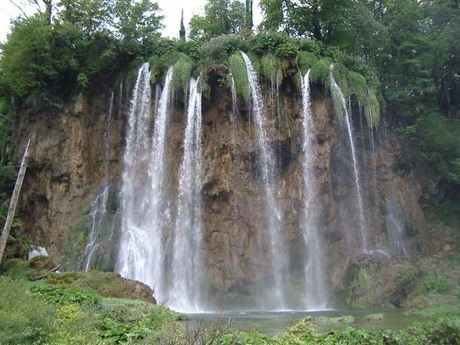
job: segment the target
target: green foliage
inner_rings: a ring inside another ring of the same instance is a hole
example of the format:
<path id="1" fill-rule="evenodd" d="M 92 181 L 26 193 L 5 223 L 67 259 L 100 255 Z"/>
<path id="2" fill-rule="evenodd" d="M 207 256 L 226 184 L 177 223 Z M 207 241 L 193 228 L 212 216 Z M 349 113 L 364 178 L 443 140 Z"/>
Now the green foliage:
<path id="1" fill-rule="evenodd" d="M 259 55 L 265 55 L 269 53 L 273 53 L 281 57 L 294 57 L 298 54 L 299 50 L 299 45 L 297 40 L 291 38 L 287 35 L 282 33 L 275 33 L 272 32 L 268 33 L 261 33 L 251 38 L 250 43 L 250 47 L 253 52 Z"/>
<path id="2" fill-rule="evenodd" d="M 277 56 L 287 58 L 292 58 L 298 55 L 299 51 L 297 43 L 295 40 L 289 40 L 289 41 L 282 43 L 277 47 L 275 51 Z"/>
<path id="3" fill-rule="evenodd" d="M 426 290 L 433 293 L 440 294 L 447 293 L 451 288 L 451 287 L 448 282 L 444 279 L 436 277 L 428 277 L 423 280 L 423 284 Z"/>
<path id="4" fill-rule="evenodd" d="M 36 294 L 41 296 L 48 302 L 54 304 L 76 304 L 93 307 L 97 306 L 100 302 L 101 297 L 94 293 L 89 291 L 79 290 L 74 288 L 63 286 L 56 286 L 45 284 L 36 284 L 29 287 L 30 291 Z"/>
<path id="5" fill-rule="evenodd" d="M 314 82 L 321 82 L 325 83 L 328 81 L 329 75 L 329 68 L 330 62 L 328 59 L 322 58 L 324 59 L 321 59 L 313 65 L 312 64 L 310 75 L 310 80 Z"/>
<path id="6" fill-rule="evenodd" d="M 28 261 L 18 258 L 12 258 L 2 262 L 2 270 L 5 275 L 10 277 L 17 278 L 23 278 L 28 279 L 31 274 L 33 274 L 33 270 L 30 266 Z"/>
<path id="7" fill-rule="evenodd" d="M 367 83 L 365 77 L 363 76 L 359 73 L 352 71 L 348 71 L 347 76 L 347 82 L 349 89 L 349 91 L 350 95 L 354 95 L 359 101 L 363 106 L 366 103 L 367 97 Z"/>
<path id="8" fill-rule="evenodd" d="M 245 42 L 237 35 L 225 35 L 221 36 L 215 37 L 209 41 L 204 43 L 203 44 L 200 49 L 200 53 L 201 61 L 206 64 L 219 63 L 224 63 L 230 55 L 240 50 L 245 50 L 246 46 Z"/>
<path id="9" fill-rule="evenodd" d="M 318 62 L 318 60 L 317 56 L 313 53 L 306 51 L 300 51 L 297 57 L 297 63 L 303 73 L 306 73 L 308 69 L 309 69 Z"/>
<path id="10" fill-rule="evenodd" d="M 6 277 L 0 277 L 0 289 L 1 293 L 0 304 L 0 335 L 1 343 L 6 345 L 21 344 L 38 344 L 46 337 L 53 327 L 54 309 L 39 297 L 29 293 L 28 292 L 26 283 L 17 279 L 14 280 Z"/>
<path id="11" fill-rule="evenodd" d="M 281 67 L 281 61 L 278 57 L 270 53 L 263 56 L 260 60 L 261 71 L 262 76 L 268 80 L 274 85 L 280 85 L 282 81 L 283 75 Z"/>
<path id="12" fill-rule="evenodd" d="M 180 54 L 178 61 L 174 64 L 173 71 L 172 84 L 175 89 L 181 89 L 186 94 L 191 76 L 193 67 L 193 64 L 190 58 L 184 54 Z"/>
<path id="13" fill-rule="evenodd" d="M 460 144 L 458 140 L 460 133 L 460 120 L 448 118 L 441 116 L 434 111 L 430 111 L 418 118 L 413 125 L 406 126 L 404 132 L 409 139 L 413 140 L 417 147 L 420 156 L 429 166 L 434 176 L 436 176 L 440 183 L 456 185 L 456 167 L 455 163 L 460 155 Z"/>
<path id="14" fill-rule="evenodd" d="M 69 345 L 92 344 L 102 344 L 103 342 L 100 338 L 90 311 L 83 309 L 79 304 L 67 304 L 60 306 L 57 310 L 57 323 L 55 328 L 47 340 L 46 344 L 53 345 L 59 345 L 64 344 Z"/>
<path id="15" fill-rule="evenodd" d="M 267 336 L 260 333 L 254 332 L 234 332 L 223 335 L 219 338 L 209 342 L 209 345 L 231 345 L 235 344 L 256 345 L 269 345 L 271 342 Z"/>
<path id="16" fill-rule="evenodd" d="M 110 318 L 105 318 L 99 328 L 101 337 L 108 340 L 112 343 L 119 344 L 123 343 L 136 341 L 145 338 L 149 332 L 149 328 L 148 328 L 143 320 L 139 320 L 133 323 L 125 323 L 119 322 Z"/>
<path id="17" fill-rule="evenodd" d="M 380 105 L 376 94 L 374 90 L 369 90 L 366 100 L 364 104 L 365 115 L 368 125 L 372 125 L 373 127 L 377 128 L 380 120 Z"/>
<path id="18" fill-rule="evenodd" d="M 5 193 L 10 191 L 13 189 L 16 177 L 16 171 L 15 167 L 11 164 L 6 164 L 8 165 L 0 165 L 0 194 L 6 195 L 5 194 Z"/>
<path id="19" fill-rule="evenodd" d="M 204 16 L 198 15 L 193 16 L 190 21 L 190 35 L 191 39 L 199 39 L 208 40 L 217 36 L 237 33 L 245 29 L 247 25 L 247 14 L 245 4 L 237 0 L 207 0 L 205 6 L 205 11 Z"/>
<path id="20" fill-rule="evenodd" d="M 238 95 L 242 97 L 248 103 L 250 94 L 248 78 L 247 71 L 244 59 L 240 53 L 234 53 L 229 59 L 229 64 L 231 73 L 234 79 L 236 91 Z"/>

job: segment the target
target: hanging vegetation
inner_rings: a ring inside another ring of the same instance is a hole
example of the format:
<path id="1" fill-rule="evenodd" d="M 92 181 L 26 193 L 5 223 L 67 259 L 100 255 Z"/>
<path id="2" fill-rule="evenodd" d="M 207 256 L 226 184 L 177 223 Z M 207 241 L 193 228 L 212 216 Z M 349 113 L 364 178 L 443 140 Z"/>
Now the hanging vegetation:
<path id="1" fill-rule="evenodd" d="M 378 99 L 376 94 L 374 90 L 370 89 L 368 89 L 365 105 L 365 115 L 367 123 L 369 126 L 378 127 L 378 126 L 380 119 L 380 107 Z"/>
<path id="2" fill-rule="evenodd" d="M 329 69 L 330 61 L 327 59 L 325 57 L 314 64 L 311 68 L 310 76 L 310 80 L 314 82 L 320 82 L 327 83 L 327 80 L 329 76 Z"/>
<path id="3" fill-rule="evenodd" d="M 306 73 L 308 69 L 309 69 L 318 62 L 318 59 L 316 55 L 310 52 L 305 51 L 301 51 L 297 56 L 296 60 L 298 65 L 301 70 L 302 73 Z"/>
<path id="4" fill-rule="evenodd" d="M 193 68 L 193 63 L 191 59 L 186 55 L 181 53 L 178 60 L 174 65 L 173 70 L 172 84 L 175 89 L 181 89 L 185 93 L 187 93 L 189 80 L 190 80 Z"/>
<path id="5" fill-rule="evenodd" d="M 248 77 L 245 63 L 243 58 L 241 54 L 237 52 L 230 57 L 228 61 L 230 67 L 231 73 L 234 79 L 237 95 L 241 96 L 246 102 L 249 100 L 249 90 Z"/>
<path id="6" fill-rule="evenodd" d="M 261 73 L 263 77 L 270 81 L 272 85 L 280 85 L 282 81 L 283 77 L 281 66 L 281 60 L 273 54 L 269 53 L 261 57 L 260 61 Z"/>

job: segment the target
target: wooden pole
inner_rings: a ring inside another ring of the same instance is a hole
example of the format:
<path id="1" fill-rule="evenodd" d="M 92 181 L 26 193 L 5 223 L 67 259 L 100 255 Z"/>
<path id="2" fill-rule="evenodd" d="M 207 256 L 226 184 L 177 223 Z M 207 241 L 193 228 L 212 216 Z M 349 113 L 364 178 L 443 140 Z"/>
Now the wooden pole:
<path id="1" fill-rule="evenodd" d="M 0 267 L 2 262 L 4 252 L 9 235 L 11 227 L 14 217 L 19 196 L 24 178 L 26 171 L 29 154 L 30 139 L 29 138 L 22 160 L 10 203 L 6 221 L 0 239 Z"/>

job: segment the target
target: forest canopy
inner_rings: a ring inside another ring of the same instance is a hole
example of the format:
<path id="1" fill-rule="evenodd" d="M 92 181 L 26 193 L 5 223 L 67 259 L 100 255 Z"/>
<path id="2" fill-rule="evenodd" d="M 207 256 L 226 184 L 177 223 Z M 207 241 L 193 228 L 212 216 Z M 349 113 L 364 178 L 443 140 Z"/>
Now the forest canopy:
<path id="1" fill-rule="evenodd" d="M 460 187 L 460 54 L 460 0 L 260 0 L 263 20 L 257 28 L 253 26 L 252 1 L 224 0 L 207 0 L 202 15 L 193 16 L 187 26 L 187 41 L 183 31 L 184 25 L 178 13 L 177 32 L 181 31 L 181 39 L 162 38 L 163 15 L 156 1 L 112 0 L 28 0 L 42 6 L 42 10 L 29 17 L 21 16 L 13 21 L 8 39 L 1 44 L 0 70 L 1 142 L 5 141 L 8 130 L 18 106 L 36 99 L 51 105 L 69 97 L 73 91 L 97 84 L 109 83 L 141 61 L 149 61 L 154 70 L 153 82 L 171 64 L 181 61 L 189 61 L 196 71 L 205 70 L 225 61 L 237 50 L 246 50 L 261 57 L 272 53 L 280 59 L 314 60 L 339 62 L 380 88 L 386 119 L 395 125 L 428 165 L 440 183 L 451 196 L 458 195 Z"/>

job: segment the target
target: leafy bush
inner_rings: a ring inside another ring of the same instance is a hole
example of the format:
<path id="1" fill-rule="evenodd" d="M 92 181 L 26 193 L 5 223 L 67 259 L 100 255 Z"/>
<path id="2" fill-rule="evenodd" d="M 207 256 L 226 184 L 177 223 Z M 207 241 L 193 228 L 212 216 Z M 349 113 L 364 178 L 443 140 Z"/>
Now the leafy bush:
<path id="1" fill-rule="evenodd" d="M 31 292 L 41 296 L 48 302 L 54 304 L 76 304 L 83 305 L 89 307 L 94 307 L 100 304 L 101 297 L 98 295 L 92 292 L 81 290 L 76 289 L 64 286 L 56 286 L 44 284 L 37 284 L 33 285 L 29 288 Z"/>
<path id="2" fill-rule="evenodd" d="M 4 277 L 0 277 L 0 289 L 1 293 L 0 304 L 0 342 L 5 345 L 14 344 L 33 344 L 40 343 L 52 329 L 53 325 L 54 312 L 53 307 L 49 305 L 40 297 L 29 293 L 25 282 Z"/>
<path id="3" fill-rule="evenodd" d="M 291 39 L 289 41 L 282 43 L 278 46 L 277 46 L 275 51 L 277 56 L 287 58 L 292 58 L 298 55 L 299 51 L 298 46 L 296 41 Z"/>
<path id="4" fill-rule="evenodd" d="M 95 326 L 95 323 L 90 312 L 83 309 L 77 304 L 67 304 L 69 305 L 64 305 L 58 308 L 57 313 L 57 322 L 55 330 L 49 335 L 46 344 L 53 345 L 62 345 L 60 344 L 72 345 L 89 344 L 94 345 L 103 343 L 99 336 L 98 331 Z"/>
<path id="5" fill-rule="evenodd" d="M 276 53 L 277 50 L 281 45 L 286 44 L 292 40 L 286 34 L 277 32 L 269 32 L 267 33 L 261 33 L 255 36 L 250 40 L 250 44 L 251 50 L 255 53 L 259 55 L 265 55 L 269 53 Z M 284 48 L 281 49 L 284 50 Z"/>
<path id="6" fill-rule="evenodd" d="M 245 41 L 241 40 L 239 36 L 232 34 L 228 35 L 224 35 L 213 38 L 203 44 L 200 49 L 200 56 L 202 61 L 210 60 L 215 63 L 221 63 L 225 62 L 230 55 L 240 50 L 246 50 L 246 46 Z"/>
<path id="7" fill-rule="evenodd" d="M 444 279 L 436 277 L 430 277 L 425 279 L 424 278 L 423 284 L 427 291 L 430 292 L 440 294 L 448 292 L 451 288 L 448 282 Z"/>

